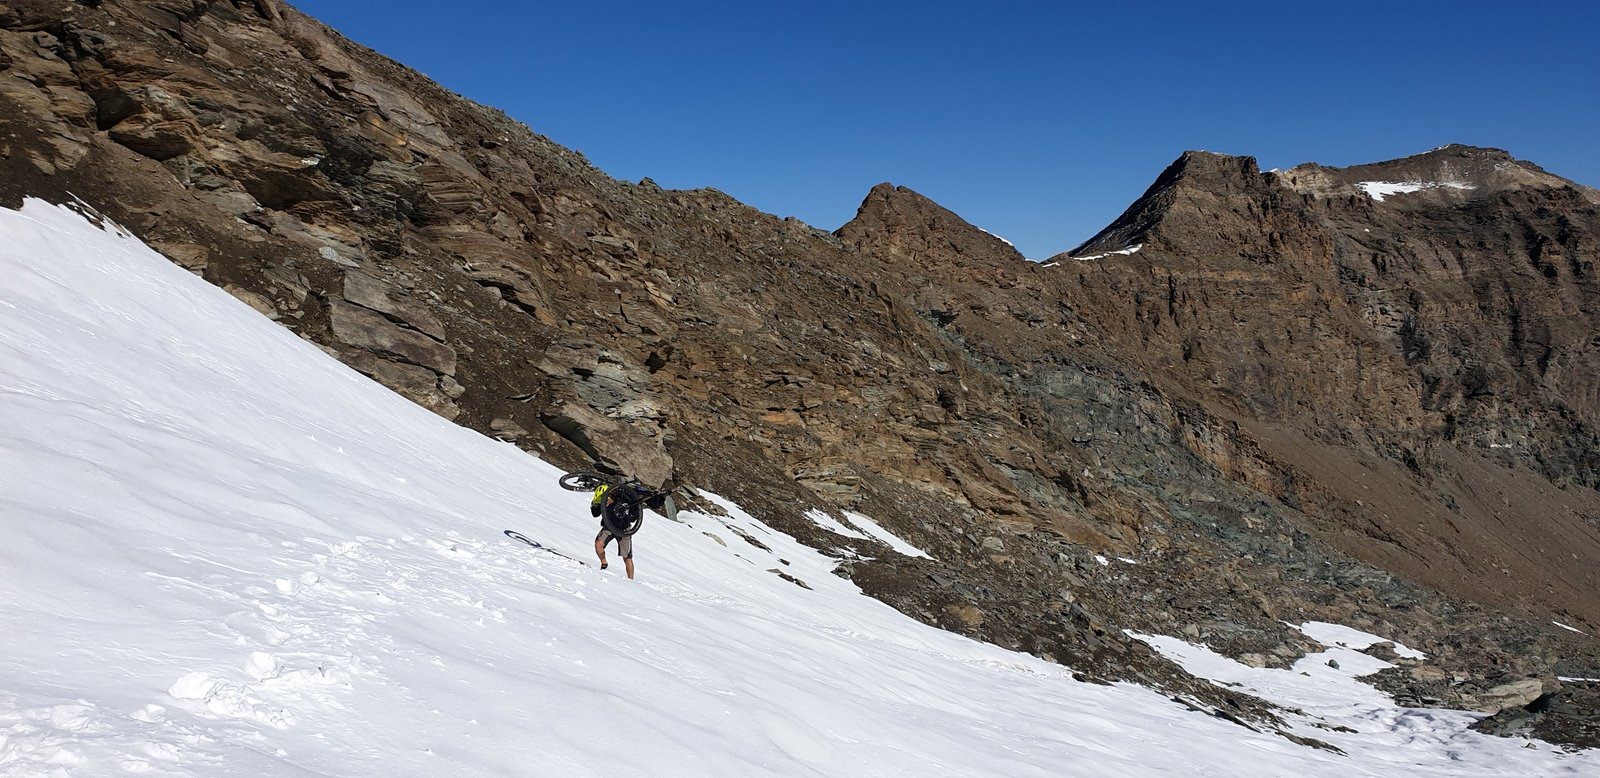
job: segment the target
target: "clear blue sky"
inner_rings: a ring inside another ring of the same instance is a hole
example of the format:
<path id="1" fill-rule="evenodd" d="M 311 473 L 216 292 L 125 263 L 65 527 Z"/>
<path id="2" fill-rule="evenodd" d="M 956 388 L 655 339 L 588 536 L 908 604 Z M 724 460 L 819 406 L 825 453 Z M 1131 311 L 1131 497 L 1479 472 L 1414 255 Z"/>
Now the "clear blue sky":
<path id="1" fill-rule="evenodd" d="M 1255 155 L 1264 169 L 1311 161 L 1344 166 L 1402 156 L 1451 142 L 1500 147 L 1584 184 L 1600 186 L 1600 2 L 1165 2 L 1093 3 L 813 2 L 583 2 L 298 0 L 298 6 L 354 39 L 425 73 L 455 91 L 501 109 L 623 179 L 651 178 L 669 188 L 715 187 L 766 211 L 832 230 L 850 218 L 870 185 L 886 180 L 918 190 L 1036 258 L 1073 247 L 1115 217 L 1183 149 Z"/>

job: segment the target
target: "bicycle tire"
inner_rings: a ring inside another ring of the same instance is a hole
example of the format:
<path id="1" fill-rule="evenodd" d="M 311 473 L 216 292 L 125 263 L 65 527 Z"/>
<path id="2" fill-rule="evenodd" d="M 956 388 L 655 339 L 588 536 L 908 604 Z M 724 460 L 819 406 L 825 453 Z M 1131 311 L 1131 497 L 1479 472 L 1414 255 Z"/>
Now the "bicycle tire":
<path id="1" fill-rule="evenodd" d="M 645 515 L 642 510 L 636 522 L 633 522 L 631 527 L 627 528 L 623 534 L 624 537 L 630 537 L 638 532 L 644 522 Z"/>
<path id="2" fill-rule="evenodd" d="M 616 536 L 627 537 L 637 533 L 642 526 L 647 512 L 641 509 L 638 519 L 630 524 L 630 526 L 619 530 L 612 527 L 610 523 L 603 520 L 603 525 Z M 677 521 L 677 506 L 670 494 L 660 494 L 663 499 L 662 506 L 658 511 L 670 519 Z"/>
<path id="3" fill-rule="evenodd" d="M 628 526 L 624 527 L 618 527 L 612 522 L 603 517 L 602 525 L 615 536 L 620 537 L 629 537 L 637 533 L 642 526 L 644 519 L 644 513 L 641 511 L 637 520 L 630 522 Z"/>
<path id="4" fill-rule="evenodd" d="M 600 485 L 608 481 L 597 473 L 582 471 L 578 472 L 568 473 L 560 477 L 559 484 L 562 488 L 569 491 L 582 492 L 592 491 Z"/>

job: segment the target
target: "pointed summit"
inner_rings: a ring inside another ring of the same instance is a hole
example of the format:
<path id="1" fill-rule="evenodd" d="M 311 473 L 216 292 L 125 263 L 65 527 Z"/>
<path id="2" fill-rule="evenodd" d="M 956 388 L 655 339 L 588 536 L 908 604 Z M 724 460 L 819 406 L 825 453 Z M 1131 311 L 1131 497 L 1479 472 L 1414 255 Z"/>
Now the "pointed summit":
<path id="1" fill-rule="evenodd" d="M 943 256 L 957 255 L 963 264 L 993 264 L 1025 261 L 1023 256 L 1009 242 L 973 225 L 932 200 L 909 188 L 884 182 L 873 187 L 863 201 L 855 218 L 838 229 L 834 234 L 847 244 L 860 250 L 878 252 L 892 258 L 923 264 Z"/>
<path id="2" fill-rule="evenodd" d="M 1258 194 L 1265 191 L 1267 180 L 1260 172 L 1255 158 L 1191 150 L 1183 153 L 1160 174 L 1152 185 L 1119 217 L 1085 243 L 1055 258 L 1070 258 L 1128 252 L 1136 246 L 1164 247 L 1162 233 L 1175 214 L 1199 214 L 1213 209 L 1218 200 L 1236 196 Z"/>

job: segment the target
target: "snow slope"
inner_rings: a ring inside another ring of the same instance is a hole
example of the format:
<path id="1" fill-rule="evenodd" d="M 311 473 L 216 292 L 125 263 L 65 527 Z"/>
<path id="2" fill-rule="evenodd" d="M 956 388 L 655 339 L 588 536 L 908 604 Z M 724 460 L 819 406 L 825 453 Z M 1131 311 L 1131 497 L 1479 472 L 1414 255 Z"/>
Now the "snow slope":
<path id="1" fill-rule="evenodd" d="M 832 562 L 724 502 L 727 517 L 683 511 L 680 524 L 653 516 L 638 538 L 639 581 L 507 540 L 508 527 L 585 560 L 594 530 L 583 496 L 558 490 L 555 469 L 506 445 L 454 426 L 383 389 L 114 229 L 95 228 L 71 210 L 30 200 L 21 212 L 0 210 L 0 674 L 0 775 L 570 775 L 629 772 L 656 775 L 1411 775 L 1596 773 L 1596 759 L 1460 731 L 1465 713 L 1430 722 L 1441 730 L 1318 732 L 1352 756 L 1312 749 L 1190 710 L 1142 687 L 1077 684 L 1062 667 L 932 629 L 893 611 L 829 572 Z"/>
<path id="2" fill-rule="evenodd" d="M 1397 656 L 1422 660 L 1426 658 L 1426 654 L 1408 647 L 1403 644 L 1346 626 L 1325 622 L 1311 621 L 1296 627 L 1311 639 L 1328 646 L 1361 650 L 1378 643 L 1389 642 Z"/>
<path id="3" fill-rule="evenodd" d="M 1388 197 L 1398 194 L 1408 194 L 1428 189 L 1447 188 L 1462 190 L 1470 190 L 1476 188 L 1471 185 L 1447 181 L 1433 182 L 1422 182 L 1418 181 L 1402 182 L 1366 181 L 1359 182 L 1355 185 L 1375 201 L 1382 202 Z"/>

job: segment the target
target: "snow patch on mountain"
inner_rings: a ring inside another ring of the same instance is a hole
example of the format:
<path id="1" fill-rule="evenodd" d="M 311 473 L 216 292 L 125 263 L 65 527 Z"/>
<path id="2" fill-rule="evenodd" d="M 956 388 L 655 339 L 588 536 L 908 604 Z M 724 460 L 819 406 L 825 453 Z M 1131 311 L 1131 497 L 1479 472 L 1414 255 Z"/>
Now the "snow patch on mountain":
<path id="1" fill-rule="evenodd" d="M 1015 244 L 1009 240 L 999 235 L 979 227 L 979 231 L 991 236 L 1011 247 L 1015 248 Z"/>
<path id="2" fill-rule="evenodd" d="M 1582 775 L 1600 766 L 1600 760 L 1594 752 L 1571 754 L 1535 741 L 1516 741 L 1484 735 L 1468 728 L 1484 714 L 1452 710 L 1408 708 L 1397 705 L 1388 694 L 1358 679 L 1395 665 L 1351 648 L 1337 647 L 1306 655 L 1288 669 L 1249 666 L 1178 638 L 1127 632 L 1130 636 L 1140 639 L 1197 676 L 1296 710 L 1284 718 L 1296 735 L 1328 742 L 1348 754 L 1351 768 L 1388 759 L 1405 764 L 1409 775 L 1478 775 L 1503 770 L 1510 774 Z M 1339 630 L 1312 627 L 1321 634 L 1353 637 L 1358 631 L 1345 627 Z"/>
<path id="3" fill-rule="evenodd" d="M 1130 256 L 1138 252 L 1143 248 L 1143 244 L 1137 244 L 1122 249 L 1105 252 L 1098 254 L 1082 256 L 1070 256 L 1067 258 L 1076 261 L 1090 261 L 1097 260 L 1112 256 Z M 1041 265 L 1044 267 L 1053 267 L 1059 265 L 1061 261 L 1056 261 Z"/>
<path id="4" fill-rule="evenodd" d="M 806 517 L 821 527 L 835 534 L 845 537 L 864 540 L 868 539 L 868 536 L 859 530 L 846 525 L 824 511 L 814 509 L 806 512 Z"/>
<path id="5" fill-rule="evenodd" d="M 930 558 L 926 552 L 907 542 L 883 527 L 874 520 L 861 514 L 852 512 L 846 512 L 846 519 L 853 525 L 859 528 L 865 533 L 889 546 L 898 553 L 911 557 Z"/>
<path id="6" fill-rule="evenodd" d="M 1364 649 L 1376 644 L 1387 642 L 1392 644 L 1395 654 L 1401 657 L 1421 660 L 1426 658 L 1426 654 L 1408 647 L 1401 643 L 1343 625 L 1325 622 L 1312 621 L 1297 625 L 1291 625 L 1312 639 L 1326 646 L 1334 646 L 1359 650 Z"/>
<path id="7" fill-rule="evenodd" d="M 1398 194 L 1412 193 L 1428 189 L 1443 188 L 1448 188 L 1460 190 L 1471 190 L 1476 188 L 1472 185 L 1454 182 L 1443 181 L 1437 182 L 1420 182 L 1416 181 L 1406 182 L 1365 181 L 1355 184 L 1359 188 L 1375 201 L 1382 202 L 1388 197 Z"/>

